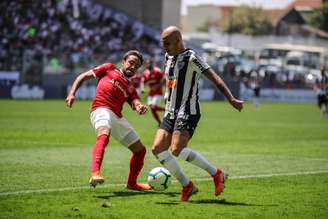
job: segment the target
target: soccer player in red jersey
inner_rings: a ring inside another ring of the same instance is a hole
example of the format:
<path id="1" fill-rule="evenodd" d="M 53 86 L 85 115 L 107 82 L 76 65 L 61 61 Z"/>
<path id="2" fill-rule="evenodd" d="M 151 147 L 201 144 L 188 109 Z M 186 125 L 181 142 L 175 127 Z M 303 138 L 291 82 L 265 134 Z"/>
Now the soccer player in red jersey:
<path id="1" fill-rule="evenodd" d="M 96 143 L 93 148 L 92 161 L 92 175 L 89 181 L 90 185 L 94 187 L 104 182 L 104 178 L 101 176 L 100 171 L 105 149 L 109 141 L 111 135 L 122 144 L 128 148 L 132 153 L 130 161 L 130 168 L 126 188 L 134 190 L 149 190 L 152 188 L 147 184 L 138 184 L 137 179 L 143 167 L 146 150 L 145 146 L 142 144 L 138 135 L 134 129 L 122 115 L 122 108 L 124 103 L 128 102 L 134 111 L 141 115 L 147 112 L 148 108 L 140 102 L 136 90 L 131 83 L 130 79 L 137 71 L 142 64 L 143 60 L 142 54 L 135 50 L 129 50 L 124 56 L 122 61 L 123 65 L 122 69 L 117 68 L 114 64 L 106 63 L 81 74 L 76 78 L 66 99 L 67 106 L 72 107 L 75 99 L 75 95 L 82 82 L 94 78 L 98 78 L 98 83 L 95 97 L 92 104 L 90 119 L 92 124 L 96 131 L 97 136 Z"/>
<path id="2" fill-rule="evenodd" d="M 152 60 L 148 60 L 146 64 L 146 69 L 143 74 L 143 84 L 149 86 L 149 91 L 147 101 L 147 103 L 150 107 L 153 117 L 157 122 L 159 126 L 161 122 L 158 112 L 162 112 L 166 109 L 160 106 L 161 98 L 163 94 L 163 90 L 162 90 L 164 83 L 164 73 L 158 67 L 154 66 L 153 62 Z"/>

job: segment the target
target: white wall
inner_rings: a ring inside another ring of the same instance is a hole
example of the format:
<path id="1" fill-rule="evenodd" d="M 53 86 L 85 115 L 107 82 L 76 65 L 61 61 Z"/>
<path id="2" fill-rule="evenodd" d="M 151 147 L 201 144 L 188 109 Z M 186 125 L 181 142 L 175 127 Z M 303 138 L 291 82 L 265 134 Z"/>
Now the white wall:
<path id="1" fill-rule="evenodd" d="M 218 21 L 220 18 L 220 11 L 218 7 L 213 5 L 208 4 L 210 5 L 189 6 L 187 9 L 188 12 L 186 16 L 184 31 L 193 32 L 197 31 L 197 29 L 205 24 L 208 20 L 213 21 Z"/>

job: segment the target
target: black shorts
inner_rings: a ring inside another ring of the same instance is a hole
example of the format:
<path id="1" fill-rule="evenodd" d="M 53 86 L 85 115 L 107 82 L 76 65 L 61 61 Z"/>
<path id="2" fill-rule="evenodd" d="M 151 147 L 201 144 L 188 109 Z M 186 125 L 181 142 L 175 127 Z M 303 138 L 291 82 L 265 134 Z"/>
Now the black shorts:
<path id="1" fill-rule="evenodd" d="M 254 96 L 256 97 L 260 97 L 260 89 L 261 88 L 257 87 L 255 88 L 254 89 Z"/>
<path id="2" fill-rule="evenodd" d="M 190 138 L 192 137 L 199 121 L 201 116 L 200 114 L 196 115 L 191 115 L 187 116 L 184 118 L 178 118 L 170 119 L 169 115 L 163 118 L 163 120 L 160 125 L 159 128 L 163 129 L 170 133 L 171 135 L 174 131 L 178 130 L 179 131 L 188 131 Z"/>
<path id="3" fill-rule="evenodd" d="M 322 107 L 320 106 L 328 103 L 328 95 L 326 94 L 319 94 L 318 97 L 318 106 L 320 107 Z"/>

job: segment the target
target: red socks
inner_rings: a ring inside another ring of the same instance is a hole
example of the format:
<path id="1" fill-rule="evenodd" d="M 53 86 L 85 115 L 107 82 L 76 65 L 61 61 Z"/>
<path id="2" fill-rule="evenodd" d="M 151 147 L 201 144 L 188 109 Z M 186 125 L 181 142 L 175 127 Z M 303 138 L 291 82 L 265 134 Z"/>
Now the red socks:
<path id="1" fill-rule="evenodd" d="M 130 170 L 128 178 L 128 183 L 126 184 L 133 186 L 131 185 L 135 185 L 137 181 L 137 177 L 139 176 L 140 172 L 143 167 L 144 163 L 144 158 L 146 153 L 146 149 L 144 148 L 139 151 L 134 153 L 133 153 L 130 159 Z"/>
<path id="2" fill-rule="evenodd" d="M 100 171 L 101 166 L 105 150 L 106 147 L 109 141 L 109 136 L 105 134 L 98 136 L 97 139 L 95 146 L 94 144 L 92 159 L 92 173 L 99 173 Z M 144 148 L 139 151 L 134 153 L 133 153 L 130 159 L 130 169 L 128 179 L 128 185 L 132 186 L 136 185 L 137 179 L 142 169 L 144 164 L 144 160 L 146 152 L 146 148 Z"/>
<path id="3" fill-rule="evenodd" d="M 107 145 L 109 141 L 109 136 L 105 134 L 104 134 L 97 137 L 96 143 L 93 148 L 92 163 L 92 173 L 98 172 L 99 174 L 101 166 L 105 150 L 105 148 Z"/>

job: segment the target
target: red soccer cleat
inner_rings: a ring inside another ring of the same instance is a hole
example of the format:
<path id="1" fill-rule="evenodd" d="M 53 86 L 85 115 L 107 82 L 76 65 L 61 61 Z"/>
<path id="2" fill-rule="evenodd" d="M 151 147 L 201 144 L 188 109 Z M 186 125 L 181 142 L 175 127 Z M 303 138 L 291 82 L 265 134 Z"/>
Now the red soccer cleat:
<path id="1" fill-rule="evenodd" d="M 213 179 L 215 187 L 215 196 L 216 196 L 220 195 L 223 191 L 225 186 L 224 184 L 226 179 L 226 176 L 224 172 L 219 169 L 217 169 L 217 171 L 215 175 L 214 174 Z"/>
<path id="2" fill-rule="evenodd" d="M 134 190 L 143 191 L 152 190 L 152 187 L 150 185 L 146 184 L 139 183 L 139 184 L 137 183 L 133 185 L 131 185 L 127 184 L 126 187 L 127 189 Z"/>
<path id="3" fill-rule="evenodd" d="M 189 199 L 192 195 L 197 193 L 198 192 L 198 188 L 191 182 L 193 181 L 190 181 L 187 186 L 184 186 L 181 193 L 181 201 L 184 202 L 188 201 Z"/>

